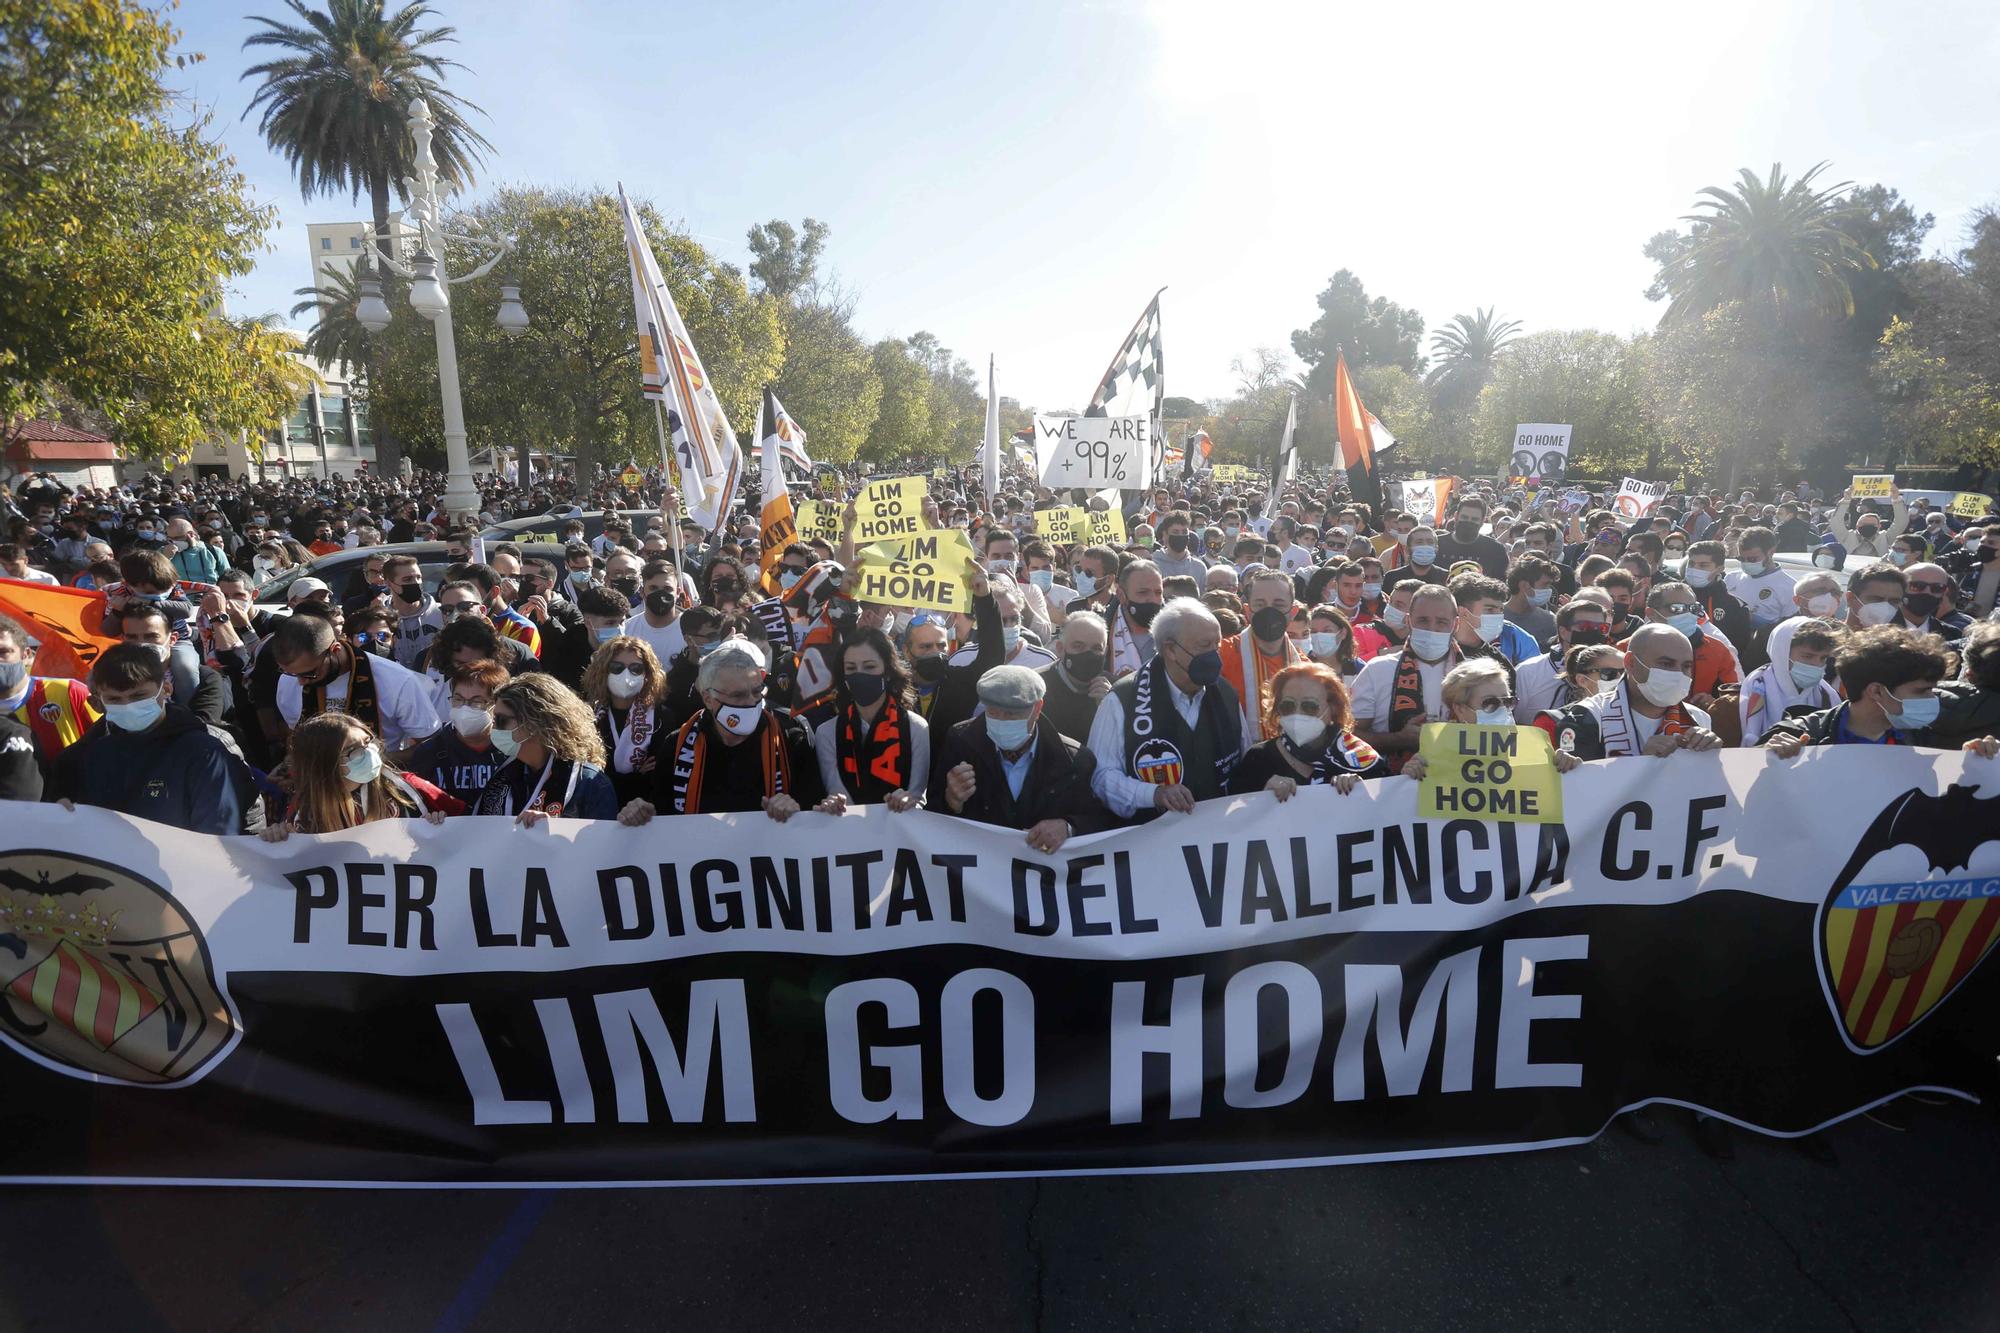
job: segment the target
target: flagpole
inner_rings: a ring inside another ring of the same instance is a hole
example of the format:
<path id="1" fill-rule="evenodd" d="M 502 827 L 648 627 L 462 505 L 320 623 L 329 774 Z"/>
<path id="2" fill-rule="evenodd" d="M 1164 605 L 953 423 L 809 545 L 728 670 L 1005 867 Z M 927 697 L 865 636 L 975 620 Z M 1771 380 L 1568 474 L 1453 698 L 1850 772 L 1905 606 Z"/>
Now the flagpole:
<path id="1" fill-rule="evenodd" d="M 678 513 L 667 514 L 662 503 L 662 516 L 668 520 L 671 543 L 674 551 L 676 571 L 676 604 L 687 605 L 685 556 Z M 664 489 L 672 491 L 674 472 L 671 467 L 662 406 L 657 398 L 652 403 L 662 464 Z M 676 510 L 680 506 L 676 496 Z"/>

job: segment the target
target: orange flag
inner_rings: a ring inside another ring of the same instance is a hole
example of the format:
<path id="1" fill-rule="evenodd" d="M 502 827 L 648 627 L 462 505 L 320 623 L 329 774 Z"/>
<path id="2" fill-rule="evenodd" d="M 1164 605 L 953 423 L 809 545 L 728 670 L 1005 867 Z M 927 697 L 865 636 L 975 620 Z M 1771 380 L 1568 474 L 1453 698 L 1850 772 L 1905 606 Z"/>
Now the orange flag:
<path id="1" fill-rule="evenodd" d="M 1335 375 L 1334 413 L 1342 460 L 1350 491 L 1358 502 L 1369 504 L 1379 511 L 1382 504 L 1382 495 L 1375 469 L 1375 421 L 1363 406 L 1345 364 L 1344 352 L 1337 351 Z"/>
<path id="2" fill-rule="evenodd" d="M 0 613 L 19 622 L 40 645 L 30 672 L 37 676 L 84 679 L 100 652 L 118 641 L 98 631 L 105 611 L 105 592 L 0 578 Z"/>

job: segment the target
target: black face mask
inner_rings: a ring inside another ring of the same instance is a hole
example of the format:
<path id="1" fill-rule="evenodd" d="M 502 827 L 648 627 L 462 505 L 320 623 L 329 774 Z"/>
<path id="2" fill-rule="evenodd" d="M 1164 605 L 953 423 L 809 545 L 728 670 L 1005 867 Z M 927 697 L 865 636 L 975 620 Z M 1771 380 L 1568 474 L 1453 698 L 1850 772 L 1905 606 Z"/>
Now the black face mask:
<path id="1" fill-rule="evenodd" d="M 420 581 L 397 587 L 396 594 L 399 600 L 413 605 L 419 603 L 425 597 L 422 585 Z"/>
<path id="2" fill-rule="evenodd" d="M 1251 629 L 1254 637 L 1265 642 L 1276 641 L 1284 636 L 1290 617 L 1284 609 L 1273 607 L 1264 607 L 1253 612 L 1250 619 Z"/>
<path id="3" fill-rule="evenodd" d="M 1462 542 L 1470 542 L 1476 539 L 1479 534 L 1480 523 L 1476 521 L 1460 520 L 1453 525 L 1453 534 L 1456 539 Z"/>
<path id="4" fill-rule="evenodd" d="M 868 707 L 881 699 L 886 691 L 886 677 L 880 674 L 866 673 L 856 673 L 845 677 L 849 696 L 858 707 Z"/>
<path id="5" fill-rule="evenodd" d="M 742 585 L 734 580 L 723 579 L 712 582 L 710 586 L 710 596 L 712 601 L 718 601 L 735 598 L 741 593 Z"/>
<path id="6" fill-rule="evenodd" d="M 1977 558 L 1981 564 L 1988 564 L 2000 559 L 2000 548 L 1994 548 L 1982 546 L 1977 553 Z"/>
<path id="7" fill-rule="evenodd" d="M 1570 632 L 1570 646 L 1593 646 L 1608 643 L 1608 633 L 1604 627 L 1593 624 L 1574 626 Z"/>
<path id="8" fill-rule="evenodd" d="M 1133 621 L 1143 627 L 1149 627 L 1162 607 L 1161 603 L 1126 603 L 1126 612 Z"/>
<path id="9" fill-rule="evenodd" d="M 629 602 L 636 599 L 639 594 L 639 580 L 632 578 L 621 578 L 610 582 L 610 588 L 623 594 Z"/>
<path id="10" fill-rule="evenodd" d="M 1184 551 L 1188 545 L 1188 537 L 1186 533 L 1177 531 L 1167 535 L 1165 543 L 1169 549 L 1177 552 Z"/>
<path id="11" fill-rule="evenodd" d="M 1094 651 L 1084 651 L 1065 655 L 1063 660 L 1064 668 L 1072 678 L 1081 681 L 1092 680 L 1104 674 L 1107 660 L 1105 653 Z"/>
<path id="12" fill-rule="evenodd" d="M 656 617 L 670 616 L 675 608 L 675 595 L 670 589 L 659 589 L 645 593 L 645 602 L 646 610 Z"/>
<path id="13" fill-rule="evenodd" d="M 943 654 L 913 658 L 910 663 L 913 673 L 917 679 L 927 684 L 935 684 L 941 682 L 947 674 L 948 662 Z"/>
<path id="14" fill-rule="evenodd" d="M 1934 593 L 1907 593 L 1904 599 L 1904 609 L 1911 615 L 1923 618 L 1928 618 L 1935 614 L 1942 602 L 1941 595 Z"/>

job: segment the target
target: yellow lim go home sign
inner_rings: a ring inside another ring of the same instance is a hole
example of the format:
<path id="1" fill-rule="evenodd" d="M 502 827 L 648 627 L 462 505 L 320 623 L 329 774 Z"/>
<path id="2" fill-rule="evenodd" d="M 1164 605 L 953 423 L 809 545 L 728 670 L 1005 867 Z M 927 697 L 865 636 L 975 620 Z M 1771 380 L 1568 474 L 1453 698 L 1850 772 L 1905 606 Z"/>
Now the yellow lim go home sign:
<path id="1" fill-rule="evenodd" d="M 1418 749 L 1426 764 L 1420 785 L 1418 811 L 1419 817 L 1444 820 L 1468 818 L 1484 821 L 1562 823 L 1562 780 L 1554 767 L 1554 751 L 1547 734 L 1534 727 L 1435 723 L 1424 726 Z"/>

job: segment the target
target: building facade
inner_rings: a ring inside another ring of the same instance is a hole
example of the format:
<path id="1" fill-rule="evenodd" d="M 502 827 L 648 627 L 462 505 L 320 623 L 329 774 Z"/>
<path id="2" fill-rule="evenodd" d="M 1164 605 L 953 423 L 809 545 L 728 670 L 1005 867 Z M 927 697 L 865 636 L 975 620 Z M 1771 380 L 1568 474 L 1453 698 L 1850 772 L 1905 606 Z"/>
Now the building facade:
<path id="1" fill-rule="evenodd" d="M 310 223 L 306 227 L 313 286 L 318 289 L 327 286 L 327 275 L 349 276 L 367 248 L 373 223 L 366 221 Z M 406 225 L 392 223 L 390 254 L 400 262 L 414 246 L 415 232 Z"/>
<path id="2" fill-rule="evenodd" d="M 259 479 L 279 480 L 289 476 L 311 477 L 350 476 L 373 469 L 376 451 L 365 405 L 352 392 L 359 368 L 320 361 L 298 348 L 291 355 L 313 375 L 313 385 L 300 397 L 283 427 L 272 430 L 262 444 L 261 457 L 255 456 L 247 439 L 211 442 L 202 446 L 173 474 L 181 478 L 249 475 Z"/>

